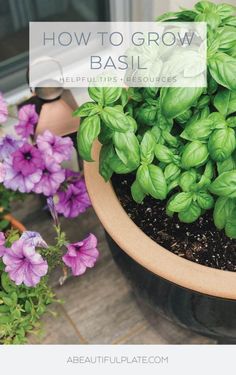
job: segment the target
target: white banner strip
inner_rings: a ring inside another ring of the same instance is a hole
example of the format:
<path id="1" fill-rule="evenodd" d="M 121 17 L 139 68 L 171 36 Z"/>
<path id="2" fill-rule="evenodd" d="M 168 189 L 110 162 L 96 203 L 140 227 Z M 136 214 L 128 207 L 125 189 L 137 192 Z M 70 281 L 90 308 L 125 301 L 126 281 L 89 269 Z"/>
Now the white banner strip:
<path id="1" fill-rule="evenodd" d="M 75 345 L 46 346 L 44 345 L 25 346 L 1 346 L 0 351 L 0 357 L 1 373 L 31 375 L 46 375 L 50 374 L 63 375 L 88 375 L 92 374 L 115 375 L 128 373 L 137 375 L 145 373 L 149 375 L 176 375 L 174 374 L 189 375 L 210 374 L 219 375 L 229 372 L 234 373 L 235 363 L 235 355 L 236 347 L 233 345 L 213 345 L 209 346 L 205 345 L 152 345 L 148 346 L 134 345 L 119 346 L 105 345 L 89 345 L 85 346 Z"/>

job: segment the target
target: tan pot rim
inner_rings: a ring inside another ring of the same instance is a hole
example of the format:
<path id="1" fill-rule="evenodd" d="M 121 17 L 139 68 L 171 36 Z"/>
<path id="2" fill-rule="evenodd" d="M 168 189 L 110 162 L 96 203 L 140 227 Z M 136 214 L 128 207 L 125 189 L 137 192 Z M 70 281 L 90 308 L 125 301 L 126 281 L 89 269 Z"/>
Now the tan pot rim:
<path id="1" fill-rule="evenodd" d="M 99 157 L 100 145 L 97 141 L 93 148 L 93 154 L 95 162 L 89 163 L 85 162 L 85 177 L 89 195 L 93 206 L 101 222 L 106 230 L 116 243 L 132 258 L 141 265 L 155 274 L 176 284 L 185 288 L 211 296 L 219 297 L 229 299 L 236 299 L 236 273 L 232 272 L 219 270 L 200 265 L 177 256 L 156 243 L 140 230 L 129 217 L 122 207 L 113 189 L 111 183 L 105 183 L 103 179 L 99 174 Z"/>

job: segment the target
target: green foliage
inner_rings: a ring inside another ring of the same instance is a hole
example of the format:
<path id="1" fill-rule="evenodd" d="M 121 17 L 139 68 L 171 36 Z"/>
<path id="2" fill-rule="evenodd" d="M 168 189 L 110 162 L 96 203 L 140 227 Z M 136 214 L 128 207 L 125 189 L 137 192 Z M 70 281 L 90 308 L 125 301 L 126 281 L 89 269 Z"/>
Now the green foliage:
<path id="1" fill-rule="evenodd" d="M 54 301 L 54 294 L 47 285 L 47 279 L 45 278 L 34 288 L 30 288 L 23 286 L 18 286 L 11 282 L 7 274 L 2 271 L 3 265 L 1 261 L 0 263 L 0 321 L 0 344 L 22 344 L 27 343 L 27 334 L 31 332 L 36 332 L 40 329 L 39 320 L 43 313 L 45 312 L 48 305 Z"/>
<path id="2" fill-rule="evenodd" d="M 90 88 L 89 93 L 94 102 L 86 103 L 74 113 L 84 118 L 78 134 L 78 146 L 81 156 L 87 160 L 91 160 L 90 152 L 92 143 L 97 136 L 102 145 L 100 156 L 100 173 L 107 182 L 114 173 L 132 173 L 134 180 L 131 189 L 133 199 L 140 204 L 147 194 L 159 200 L 167 199 L 167 213 L 171 216 L 176 213 L 181 221 L 188 223 L 194 222 L 208 210 L 213 210 L 213 216 L 216 227 L 220 230 L 224 230 L 229 237 L 236 238 L 236 132 L 236 7 L 228 4 L 216 4 L 206 1 L 199 1 L 192 10 L 183 10 L 179 12 L 170 12 L 159 17 L 157 21 L 206 21 L 208 25 L 208 87 L 204 89 L 200 88 L 131 88 L 127 89 L 111 88 Z M 91 134 L 84 136 L 84 122 L 94 122 L 94 116 L 100 119 L 100 128 L 95 124 L 90 124 Z"/>

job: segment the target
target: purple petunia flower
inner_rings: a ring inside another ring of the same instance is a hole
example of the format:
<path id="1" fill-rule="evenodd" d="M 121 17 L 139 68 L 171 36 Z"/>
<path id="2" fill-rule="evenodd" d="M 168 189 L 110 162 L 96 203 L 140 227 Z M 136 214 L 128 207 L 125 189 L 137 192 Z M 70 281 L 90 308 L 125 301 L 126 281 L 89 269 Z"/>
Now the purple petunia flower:
<path id="1" fill-rule="evenodd" d="M 45 163 L 44 170 L 43 168 L 42 173 L 40 181 L 34 186 L 33 191 L 36 193 L 41 194 L 41 193 L 45 195 L 46 196 L 51 196 L 55 194 L 59 188 L 61 184 L 65 179 L 65 170 L 61 168 L 61 166 L 57 163 L 56 163 L 54 159 L 50 157 L 46 157 L 44 161 Z"/>
<path id="2" fill-rule="evenodd" d="M 16 133 L 24 139 L 28 138 L 29 136 L 34 134 L 35 128 L 36 123 L 37 125 L 38 119 L 38 115 L 36 111 L 35 106 L 34 104 L 27 104 L 20 108 L 20 109 L 18 113 L 19 125 L 18 123 L 15 127 Z"/>
<path id="3" fill-rule="evenodd" d="M 40 282 L 41 277 L 45 276 L 48 270 L 48 263 L 44 260 L 40 254 L 36 252 L 34 246 L 30 245 L 27 241 L 21 239 L 14 242 L 11 248 L 7 248 L 3 256 L 3 262 L 6 266 L 5 270 L 9 275 L 10 279 L 14 281 L 18 285 L 24 284 L 29 287 L 33 287 Z"/>
<path id="4" fill-rule="evenodd" d="M 0 162 L 0 183 L 2 183 L 4 181 L 6 174 L 5 168 L 3 163 Z"/>
<path id="5" fill-rule="evenodd" d="M 9 135 L 4 136 L 6 137 L 0 138 L 0 160 L 5 160 L 5 159 L 10 157 L 14 151 L 15 151 L 22 145 L 22 141 L 16 139 Z"/>
<path id="6" fill-rule="evenodd" d="M 0 92 L 0 123 L 2 123 L 6 122 L 8 115 L 8 111 L 7 104 L 4 99 L 2 94 Z"/>
<path id="7" fill-rule="evenodd" d="M 12 157 L 13 163 L 13 167 L 16 172 L 21 172 L 23 176 L 28 176 L 34 173 L 38 170 L 42 170 L 44 167 L 44 162 L 41 155 L 40 151 L 35 147 L 27 143 L 26 143 L 18 149 L 18 150 L 13 153 Z"/>
<path id="8" fill-rule="evenodd" d="M 99 252 L 97 248 L 97 239 L 93 234 L 89 234 L 89 236 L 82 241 L 75 243 L 67 245 L 68 252 L 62 258 L 64 263 L 69 267 L 70 267 L 74 276 L 78 276 L 85 273 L 87 267 L 90 268 L 94 267 L 99 255 Z"/>
<path id="9" fill-rule="evenodd" d="M 4 180 L 3 183 L 5 187 L 14 191 L 18 190 L 22 193 L 27 193 L 31 192 L 35 185 L 37 183 L 40 181 L 42 174 L 42 170 L 37 170 L 33 173 L 27 176 L 23 176 L 22 171 L 17 172 L 14 168 L 12 164 L 12 159 L 9 159 L 4 162 L 5 174 Z"/>
<path id="10" fill-rule="evenodd" d="M 86 210 L 90 205 L 90 201 L 86 189 L 84 181 L 80 179 L 80 182 L 76 186 L 72 184 L 68 187 L 66 191 L 61 191 L 57 192 L 56 197 L 56 203 L 55 205 L 57 212 L 62 214 L 66 217 L 71 218 L 77 217 L 80 214 L 86 211 Z"/>
<path id="11" fill-rule="evenodd" d="M 4 245 L 5 245 L 5 237 L 3 232 L 0 232 L 0 256 L 1 258 L 4 254 L 6 249 Z"/>
<path id="12" fill-rule="evenodd" d="M 20 239 L 23 240 L 36 248 L 46 248 L 48 247 L 47 243 L 46 243 L 38 232 L 30 231 L 26 231 L 21 235 Z"/>
<path id="13" fill-rule="evenodd" d="M 58 136 L 54 135 L 48 130 L 46 130 L 42 135 L 38 135 L 36 142 L 39 149 L 43 153 L 46 155 L 49 155 L 54 158 L 54 160 L 58 163 L 60 163 L 65 160 L 69 160 L 71 158 L 72 154 L 73 144 L 72 140 L 68 137 L 63 138 L 63 137 Z"/>

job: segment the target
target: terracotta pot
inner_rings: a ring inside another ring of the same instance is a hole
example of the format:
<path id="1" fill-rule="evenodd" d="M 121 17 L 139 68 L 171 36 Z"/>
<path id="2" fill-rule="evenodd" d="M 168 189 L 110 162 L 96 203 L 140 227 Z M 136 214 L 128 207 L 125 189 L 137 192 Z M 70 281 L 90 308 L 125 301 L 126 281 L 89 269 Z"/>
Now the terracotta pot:
<path id="1" fill-rule="evenodd" d="M 85 177 L 90 199 L 95 210 L 108 235 L 108 239 L 114 258 L 131 281 L 139 295 L 146 298 L 158 311 L 178 323 L 193 330 L 225 342 L 236 342 L 236 272 L 222 271 L 197 264 L 175 255 L 153 241 L 136 226 L 123 209 L 110 183 L 105 183 L 98 171 L 98 163 L 100 147 L 98 142 L 94 145 L 93 152 L 94 163 L 85 163 Z"/>
<path id="2" fill-rule="evenodd" d="M 7 220 L 8 220 L 13 228 L 18 230 L 18 231 L 22 233 L 22 231 L 23 233 L 26 229 L 22 223 L 15 218 L 10 214 L 8 214 L 3 217 Z"/>

